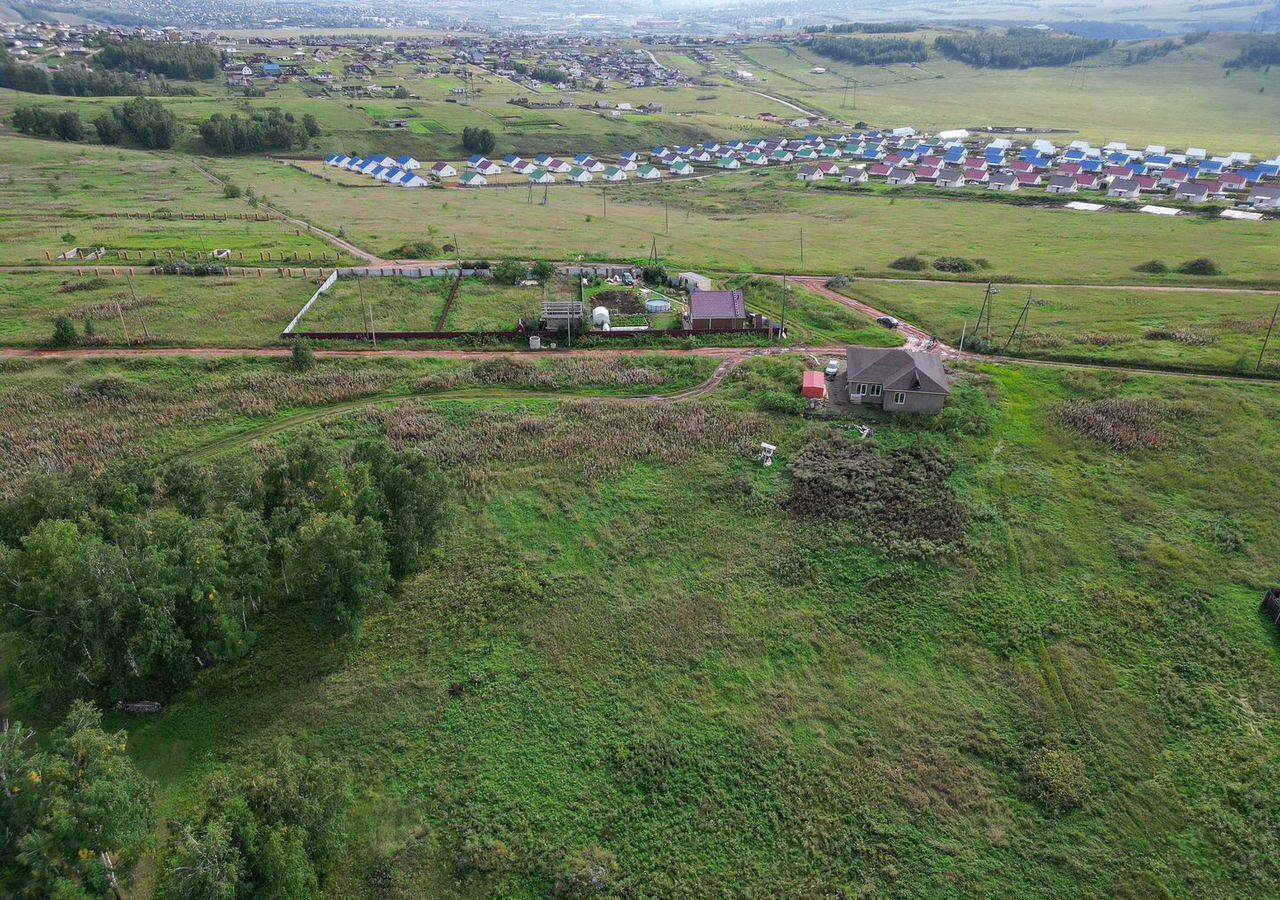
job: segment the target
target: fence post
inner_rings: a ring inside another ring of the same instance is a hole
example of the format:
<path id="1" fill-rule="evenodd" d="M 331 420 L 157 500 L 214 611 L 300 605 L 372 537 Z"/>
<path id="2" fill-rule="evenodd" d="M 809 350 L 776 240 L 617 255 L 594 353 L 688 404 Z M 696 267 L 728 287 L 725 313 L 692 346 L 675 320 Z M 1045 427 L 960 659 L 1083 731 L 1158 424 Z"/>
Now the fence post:
<path id="1" fill-rule="evenodd" d="M 258 275 L 256 276 L 260 279 L 263 277 L 262 272 L 263 274 L 263 269 L 259 268 L 257 270 Z"/>
<path id="2" fill-rule="evenodd" d="M 51 255 L 49 251 L 45 250 L 44 252 L 46 257 L 46 261 L 51 261 Z"/>

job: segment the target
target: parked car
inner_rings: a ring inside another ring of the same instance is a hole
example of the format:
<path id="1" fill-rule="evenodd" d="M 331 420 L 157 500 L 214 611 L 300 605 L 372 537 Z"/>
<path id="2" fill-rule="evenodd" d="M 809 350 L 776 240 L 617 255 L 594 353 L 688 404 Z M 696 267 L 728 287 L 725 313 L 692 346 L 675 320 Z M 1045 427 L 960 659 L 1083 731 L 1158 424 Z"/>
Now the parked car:
<path id="1" fill-rule="evenodd" d="M 622 275 L 622 280 L 624 285 L 628 286 L 632 286 L 634 283 L 634 278 L 629 271 L 624 271 Z"/>
<path id="2" fill-rule="evenodd" d="M 901 323 L 894 317 L 886 315 L 886 316 L 877 317 L 876 322 L 888 328 L 896 328 Z"/>
<path id="3" fill-rule="evenodd" d="M 827 380 L 833 380 L 839 372 L 839 360 L 833 359 L 829 361 L 824 370 L 824 375 Z"/>

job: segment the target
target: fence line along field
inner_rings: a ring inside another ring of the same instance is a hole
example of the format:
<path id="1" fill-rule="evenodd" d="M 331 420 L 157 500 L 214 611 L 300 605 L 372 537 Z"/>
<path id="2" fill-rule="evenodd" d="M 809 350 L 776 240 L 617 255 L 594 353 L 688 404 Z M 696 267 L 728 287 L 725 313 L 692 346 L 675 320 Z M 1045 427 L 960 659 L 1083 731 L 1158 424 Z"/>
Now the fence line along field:
<path id="1" fill-rule="evenodd" d="M 70 271 L 0 273 L 0 344 L 29 347 L 49 344 L 55 318 L 66 315 L 80 333 L 80 346 L 139 344 L 185 347 L 262 347 L 277 343 L 282 328 L 315 288 L 315 279 L 283 278 L 269 272 L 271 278 L 146 276 L 77 276 Z"/>
<path id="2" fill-rule="evenodd" d="M 223 165 L 238 181 L 257 184 L 286 199 L 288 211 L 332 232 L 339 229 L 365 250 L 386 255 L 407 241 L 429 238 L 441 245 L 456 242 L 462 255 L 570 260 L 584 254 L 596 259 L 646 259 L 655 238 L 662 259 L 673 267 L 739 272 L 844 273 L 903 276 L 889 265 L 904 254 L 920 253 L 987 261 L 982 272 L 963 276 L 929 273 L 935 277 L 1000 278 L 1025 281 L 1099 283 L 1280 283 L 1280 242 L 1275 221 L 1237 222 L 1104 213 L 977 202 L 867 196 L 819 191 L 777 191 L 748 175 L 723 175 L 683 184 L 654 187 L 561 187 L 549 193 L 547 205 L 517 189 L 425 190 L 342 190 L 297 170 L 267 161 L 238 158 Z M 1203 256 L 1219 261 L 1222 276 L 1146 275 L 1133 268 L 1157 256 L 1175 263 Z"/>

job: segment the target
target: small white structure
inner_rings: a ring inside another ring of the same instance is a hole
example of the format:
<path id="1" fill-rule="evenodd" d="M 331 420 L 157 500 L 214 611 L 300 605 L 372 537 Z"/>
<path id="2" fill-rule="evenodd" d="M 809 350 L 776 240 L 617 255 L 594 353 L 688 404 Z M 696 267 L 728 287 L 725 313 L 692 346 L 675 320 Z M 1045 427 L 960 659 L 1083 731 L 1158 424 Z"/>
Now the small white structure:
<path id="1" fill-rule="evenodd" d="M 763 441 L 761 445 L 760 461 L 764 467 L 771 467 L 773 462 L 773 456 L 777 446 Z"/>
<path id="2" fill-rule="evenodd" d="M 609 325 L 610 321 L 610 314 L 608 309 L 602 306 L 596 306 L 592 312 L 592 324 L 598 327 L 605 327 Z"/>

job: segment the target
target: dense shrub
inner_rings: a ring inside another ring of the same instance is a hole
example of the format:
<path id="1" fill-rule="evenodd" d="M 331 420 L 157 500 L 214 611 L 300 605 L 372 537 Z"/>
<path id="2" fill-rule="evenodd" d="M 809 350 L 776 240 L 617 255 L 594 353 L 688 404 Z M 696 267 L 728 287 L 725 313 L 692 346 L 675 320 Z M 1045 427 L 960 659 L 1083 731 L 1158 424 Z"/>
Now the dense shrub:
<path id="1" fill-rule="evenodd" d="M 897 270 L 917 272 L 925 270 L 928 265 L 927 261 L 918 255 L 907 255 L 899 257 L 889 264 L 889 267 Z"/>
<path id="2" fill-rule="evenodd" d="M 1222 274 L 1220 267 L 1212 258 L 1201 257 L 1182 263 L 1178 268 L 1178 273 L 1201 276 L 1214 276 Z"/>
<path id="3" fill-rule="evenodd" d="M 940 36 L 934 39 L 934 48 L 945 56 L 979 68 L 1019 68 L 1068 65 L 1108 49 L 1114 43 L 1109 40 L 1068 37 L 1025 28 L 1009 28 L 1006 33 L 991 31 Z"/>
<path id="4" fill-rule="evenodd" d="M 77 343 L 78 335 L 73 321 L 67 315 L 60 315 L 55 318 L 53 325 L 53 330 L 50 343 L 55 347 L 69 347 Z"/>
<path id="5" fill-rule="evenodd" d="M 419 259 L 432 260 L 439 258 L 440 249 L 434 242 L 427 240 L 418 240 L 404 243 L 392 249 L 389 254 L 391 258 L 411 260 Z"/>
<path id="6" fill-rule="evenodd" d="M 1089 789 L 1089 783 L 1082 760 L 1072 751 L 1044 748 L 1035 753 L 1024 768 L 1023 774 L 1034 795 L 1053 812 L 1061 813 L 1077 807 L 1086 799 Z"/>
<path id="7" fill-rule="evenodd" d="M 909 446 L 882 450 L 871 441 L 856 441 L 834 433 L 814 432 L 789 466 L 793 481 L 784 505 L 792 514 L 847 522 L 857 529 L 860 537 L 881 551 L 917 556 L 925 556 L 954 551 L 961 546 L 968 517 L 963 505 L 948 483 L 955 466 L 934 447 Z"/>
<path id="8" fill-rule="evenodd" d="M 1152 259 L 1134 266 L 1134 271 L 1143 273 L 1156 274 L 1164 274 L 1168 272 L 1169 268 L 1165 262 L 1157 259 Z"/>
<path id="9" fill-rule="evenodd" d="M 942 256 L 933 260 L 932 264 L 933 268 L 939 271 L 951 273 L 965 273 L 977 271 L 979 267 L 974 261 L 962 257 Z"/>

